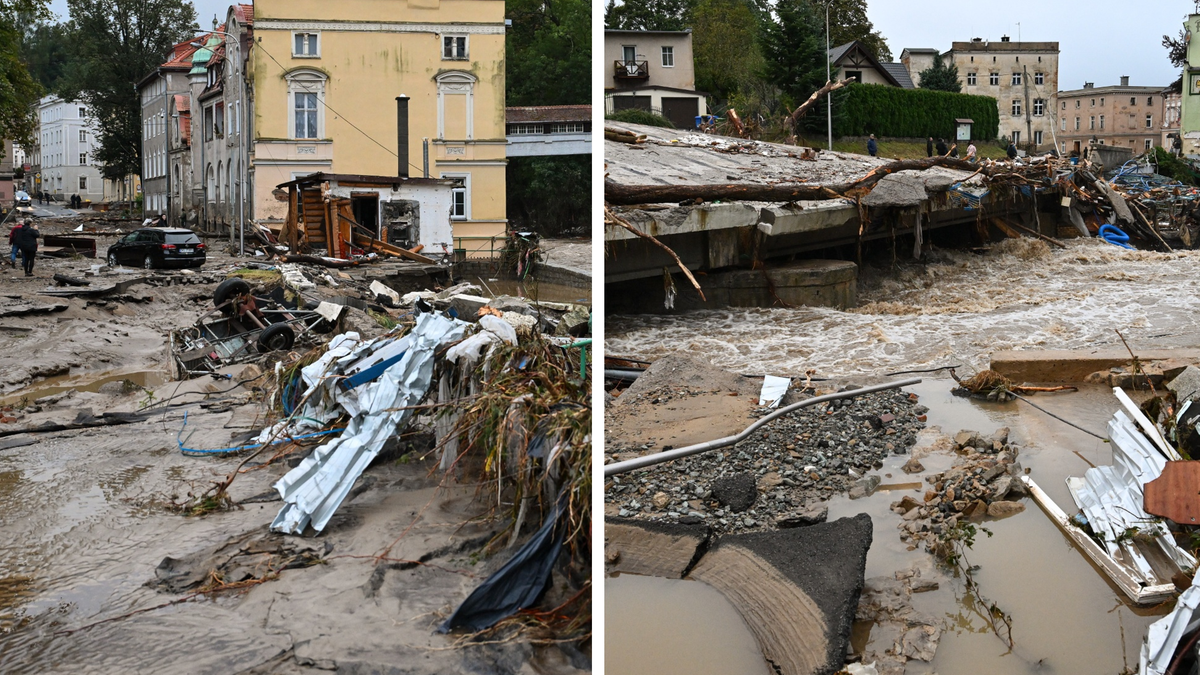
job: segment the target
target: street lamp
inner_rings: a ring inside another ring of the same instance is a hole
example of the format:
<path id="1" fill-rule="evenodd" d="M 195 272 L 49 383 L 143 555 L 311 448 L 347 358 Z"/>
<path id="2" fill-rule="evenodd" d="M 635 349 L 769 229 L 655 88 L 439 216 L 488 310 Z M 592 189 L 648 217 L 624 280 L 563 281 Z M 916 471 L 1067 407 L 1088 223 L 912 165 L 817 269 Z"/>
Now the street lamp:
<path id="1" fill-rule="evenodd" d="M 831 81 L 831 65 L 830 42 L 830 10 L 832 3 L 836 0 L 827 0 L 826 5 L 826 51 L 827 73 L 827 83 Z M 832 138 L 832 104 L 831 100 L 832 92 L 826 93 L 827 105 L 827 115 L 828 147 L 829 151 L 833 151 Z"/>

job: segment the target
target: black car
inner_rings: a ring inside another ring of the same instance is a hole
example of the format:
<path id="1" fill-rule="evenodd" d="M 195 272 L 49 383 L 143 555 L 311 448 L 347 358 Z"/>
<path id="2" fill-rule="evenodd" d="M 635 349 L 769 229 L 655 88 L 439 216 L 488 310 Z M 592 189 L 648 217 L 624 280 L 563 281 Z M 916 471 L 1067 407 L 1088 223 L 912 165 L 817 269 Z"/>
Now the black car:
<path id="1" fill-rule="evenodd" d="M 188 229 L 165 228 L 141 228 L 122 238 L 108 249 L 107 260 L 110 267 L 124 264 L 143 267 L 147 269 L 174 267 L 201 267 L 206 259 L 206 246 L 195 233 Z"/>

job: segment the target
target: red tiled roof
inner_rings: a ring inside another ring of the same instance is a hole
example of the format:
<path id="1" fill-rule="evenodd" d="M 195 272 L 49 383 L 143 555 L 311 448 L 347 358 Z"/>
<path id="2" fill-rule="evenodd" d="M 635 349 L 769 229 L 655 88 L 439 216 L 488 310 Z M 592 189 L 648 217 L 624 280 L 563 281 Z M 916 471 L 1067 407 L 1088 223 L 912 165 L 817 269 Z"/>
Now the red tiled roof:
<path id="1" fill-rule="evenodd" d="M 506 123 L 557 122 L 568 122 L 591 121 L 591 105 L 559 105 L 557 106 L 536 106 L 510 107 L 506 108 Z"/>
<path id="2" fill-rule="evenodd" d="M 190 113 L 190 98 L 185 94 L 175 94 L 174 97 L 176 110 L 182 113 Z"/>
<path id="3" fill-rule="evenodd" d="M 161 65 L 165 68 L 190 68 L 193 56 L 198 48 L 190 44 L 193 42 L 202 42 L 207 39 L 207 35 L 196 37 L 186 41 L 174 45 L 167 61 Z"/>
<path id="4" fill-rule="evenodd" d="M 244 25 L 253 25 L 253 4 L 238 4 L 234 6 L 235 16 L 238 22 Z"/>

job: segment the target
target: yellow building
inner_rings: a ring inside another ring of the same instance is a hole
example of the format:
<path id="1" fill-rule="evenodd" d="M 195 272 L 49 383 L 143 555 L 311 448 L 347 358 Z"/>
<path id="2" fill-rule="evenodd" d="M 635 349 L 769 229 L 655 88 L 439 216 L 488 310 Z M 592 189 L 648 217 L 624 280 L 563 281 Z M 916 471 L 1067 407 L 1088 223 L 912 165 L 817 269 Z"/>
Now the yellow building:
<path id="1" fill-rule="evenodd" d="M 477 252 L 503 242 L 506 227 L 505 46 L 504 1 L 492 0 L 257 0 L 254 5 L 254 42 L 252 50 L 255 215 L 260 222 L 284 219 L 288 205 L 274 193 L 275 186 L 312 172 L 396 177 L 398 170 L 397 96 L 409 96 L 407 174 L 415 178 L 424 175 L 424 139 L 428 139 L 429 177 L 461 179 L 464 187 L 455 191 L 451 215 L 457 247 Z"/>

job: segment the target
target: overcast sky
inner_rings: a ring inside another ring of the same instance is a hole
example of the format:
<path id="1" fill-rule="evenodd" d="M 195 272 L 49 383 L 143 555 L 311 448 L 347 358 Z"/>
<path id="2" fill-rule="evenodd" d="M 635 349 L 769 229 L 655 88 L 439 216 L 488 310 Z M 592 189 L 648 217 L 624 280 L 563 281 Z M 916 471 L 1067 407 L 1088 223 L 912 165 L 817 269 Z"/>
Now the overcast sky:
<path id="1" fill-rule="evenodd" d="M 998 41 L 1004 34 L 1027 41 L 1057 41 L 1059 45 L 1059 90 L 1081 89 L 1085 80 L 1099 86 L 1119 84 L 1119 76 L 1129 75 L 1131 85 L 1166 86 L 1178 78 L 1179 72 L 1172 67 L 1160 42 L 1163 35 L 1177 36 L 1187 15 L 1196 9 L 1194 0 L 1091 0 L 1087 2 L 1056 0 L 1006 0 L 1003 4 L 984 0 L 868 0 L 868 17 L 887 40 L 896 61 L 904 48 L 935 48 L 945 52 L 953 41 L 967 41 L 974 37 Z"/>
<path id="2" fill-rule="evenodd" d="M 192 0 L 196 9 L 200 28 L 208 29 L 212 28 L 212 19 L 215 13 L 219 22 L 224 22 L 228 7 L 233 3 L 229 0 Z M 66 0 L 51 0 L 51 9 L 63 22 L 69 18 Z"/>

